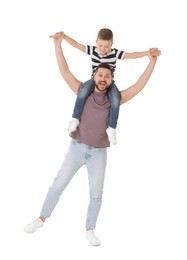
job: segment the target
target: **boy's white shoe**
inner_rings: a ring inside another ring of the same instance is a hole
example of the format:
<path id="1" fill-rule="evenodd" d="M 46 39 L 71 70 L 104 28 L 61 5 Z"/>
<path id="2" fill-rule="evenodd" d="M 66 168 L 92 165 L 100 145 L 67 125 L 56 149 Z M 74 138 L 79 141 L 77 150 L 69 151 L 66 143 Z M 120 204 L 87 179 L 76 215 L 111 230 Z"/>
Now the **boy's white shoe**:
<path id="1" fill-rule="evenodd" d="M 111 144 L 116 145 L 117 144 L 116 133 L 114 128 L 110 127 L 109 126 L 106 130 L 106 132 L 108 136 L 108 138 Z"/>
<path id="2" fill-rule="evenodd" d="M 28 224 L 24 227 L 24 231 L 27 233 L 31 234 L 33 233 L 39 228 L 43 227 L 44 223 L 40 218 L 37 218 L 36 220 L 29 224 Z"/>
<path id="3" fill-rule="evenodd" d="M 68 131 L 70 132 L 74 132 L 77 128 L 79 124 L 79 120 L 76 118 L 71 118 L 73 119 L 69 122 Z"/>
<path id="4" fill-rule="evenodd" d="M 100 241 L 96 236 L 93 229 L 90 229 L 86 231 L 86 237 L 90 244 L 90 245 L 94 246 L 98 246 L 102 243 Z"/>

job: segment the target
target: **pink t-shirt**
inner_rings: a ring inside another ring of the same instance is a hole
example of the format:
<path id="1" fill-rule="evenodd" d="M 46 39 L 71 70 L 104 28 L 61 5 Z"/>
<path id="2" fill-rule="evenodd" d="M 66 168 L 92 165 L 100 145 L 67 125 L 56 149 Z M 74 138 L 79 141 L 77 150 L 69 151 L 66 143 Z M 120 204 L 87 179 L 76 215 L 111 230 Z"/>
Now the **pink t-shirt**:
<path id="1" fill-rule="evenodd" d="M 74 139 L 88 145 L 95 147 L 102 148 L 109 147 L 110 145 L 107 134 L 106 135 L 106 130 L 108 126 L 109 119 L 109 115 L 111 104 L 109 99 L 107 93 L 95 92 L 94 90 L 88 97 L 86 100 L 82 114 L 81 113 L 80 123 L 76 131 L 71 133 L 70 136 Z"/>

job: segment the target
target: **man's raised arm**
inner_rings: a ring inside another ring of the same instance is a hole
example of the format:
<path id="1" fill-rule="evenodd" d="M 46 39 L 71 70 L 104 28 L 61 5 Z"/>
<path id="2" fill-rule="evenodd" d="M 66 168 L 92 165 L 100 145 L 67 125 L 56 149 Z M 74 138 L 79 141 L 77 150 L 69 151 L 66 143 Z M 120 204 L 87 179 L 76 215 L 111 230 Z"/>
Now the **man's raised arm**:
<path id="1" fill-rule="evenodd" d="M 144 71 L 138 79 L 135 84 L 134 84 L 128 88 L 119 92 L 121 92 L 121 100 L 120 104 L 126 103 L 127 102 L 135 96 L 144 88 L 150 77 L 154 69 L 157 59 L 156 55 L 154 58 L 152 55 L 149 55 L 149 63 Z M 160 51 L 158 51 L 158 56 L 160 55 Z"/>
<path id="2" fill-rule="evenodd" d="M 57 34 L 51 36 L 54 40 L 55 51 L 56 55 L 57 62 L 59 69 L 60 72 L 63 78 L 67 84 L 71 89 L 73 92 L 77 93 L 78 90 L 82 82 L 75 78 L 75 77 L 71 72 L 68 65 L 63 53 L 61 45 L 63 37 L 64 36 L 59 33 L 55 33 Z"/>

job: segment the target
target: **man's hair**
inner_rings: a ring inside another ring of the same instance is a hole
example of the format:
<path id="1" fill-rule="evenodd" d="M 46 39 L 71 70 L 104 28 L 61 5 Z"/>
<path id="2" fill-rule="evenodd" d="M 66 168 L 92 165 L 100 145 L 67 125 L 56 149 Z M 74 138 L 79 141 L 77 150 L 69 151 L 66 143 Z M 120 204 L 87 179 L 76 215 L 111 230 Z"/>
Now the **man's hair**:
<path id="1" fill-rule="evenodd" d="M 103 29 L 100 29 L 99 33 L 98 31 L 97 39 L 104 40 L 109 40 L 113 41 L 113 33 L 110 29 L 106 28 L 101 28 Z"/>
<path id="2" fill-rule="evenodd" d="M 114 71 L 112 67 L 107 63 L 100 63 L 97 67 L 95 71 L 96 74 L 99 68 L 105 68 L 111 71 L 111 75 L 113 79 L 114 75 Z"/>

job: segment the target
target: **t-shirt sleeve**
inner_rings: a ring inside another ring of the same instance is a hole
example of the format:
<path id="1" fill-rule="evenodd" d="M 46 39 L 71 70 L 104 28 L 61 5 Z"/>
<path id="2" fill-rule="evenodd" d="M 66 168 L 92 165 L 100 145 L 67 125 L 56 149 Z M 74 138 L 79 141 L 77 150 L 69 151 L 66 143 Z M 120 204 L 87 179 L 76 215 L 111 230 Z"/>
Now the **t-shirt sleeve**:
<path id="1" fill-rule="evenodd" d="M 94 48 L 96 46 L 86 45 L 86 53 L 85 51 L 86 54 L 91 56 L 93 54 Z"/>

